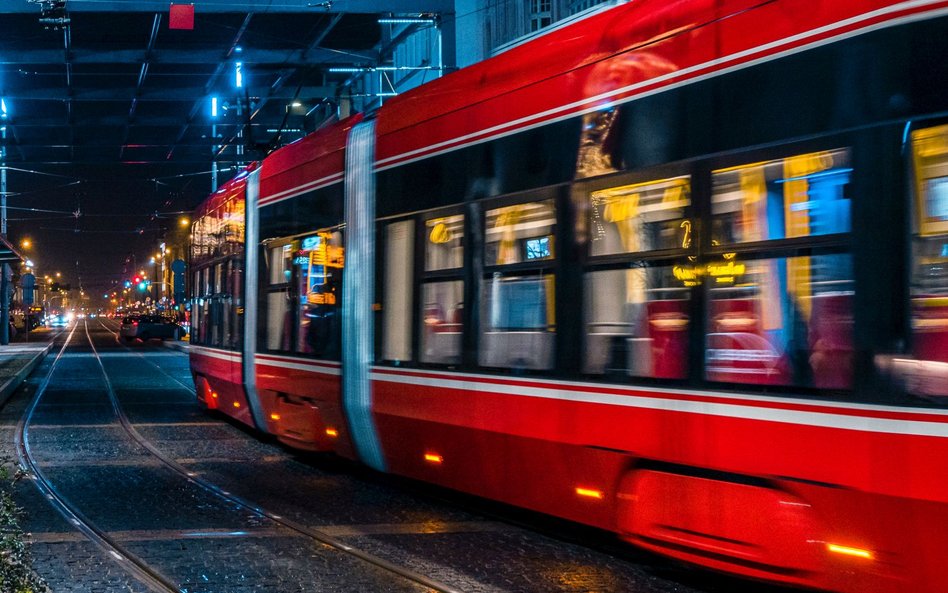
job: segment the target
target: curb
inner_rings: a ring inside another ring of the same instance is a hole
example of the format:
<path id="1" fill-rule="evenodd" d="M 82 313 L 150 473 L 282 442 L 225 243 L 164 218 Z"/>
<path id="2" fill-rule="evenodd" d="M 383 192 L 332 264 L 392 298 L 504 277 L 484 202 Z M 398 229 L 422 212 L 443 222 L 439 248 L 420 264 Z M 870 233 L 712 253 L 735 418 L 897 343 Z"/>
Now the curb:
<path id="1" fill-rule="evenodd" d="M 0 388 L 0 406 L 5 405 L 7 401 L 11 396 L 20 386 L 30 374 L 42 361 L 51 349 L 53 344 L 50 341 L 43 350 L 37 351 L 36 355 L 13 376 L 8 379 Z"/>

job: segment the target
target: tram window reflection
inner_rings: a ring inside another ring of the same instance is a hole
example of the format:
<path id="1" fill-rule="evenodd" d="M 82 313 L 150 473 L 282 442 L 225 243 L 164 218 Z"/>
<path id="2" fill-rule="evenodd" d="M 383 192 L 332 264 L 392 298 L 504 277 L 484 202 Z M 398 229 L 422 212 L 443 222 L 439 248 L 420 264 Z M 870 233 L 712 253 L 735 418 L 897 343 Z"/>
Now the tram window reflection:
<path id="1" fill-rule="evenodd" d="M 690 288 L 676 279 L 672 266 L 650 267 L 639 265 L 631 268 L 593 272 L 586 275 L 585 286 L 585 302 L 586 342 L 584 356 L 584 373 L 591 374 L 677 379 L 687 377 L 688 371 Z"/>
<path id="2" fill-rule="evenodd" d="M 463 281 L 448 281 L 446 282 L 429 282 L 422 287 L 423 309 L 421 335 L 421 361 L 426 363 L 445 364 L 458 364 L 461 360 L 461 341 L 463 322 Z"/>
<path id="3" fill-rule="evenodd" d="M 294 252 L 293 263 L 297 270 L 298 310 L 297 321 L 298 325 L 296 351 L 326 360 L 339 360 L 341 353 L 341 323 L 340 312 L 344 259 L 344 253 L 342 231 L 320 231 L 295 243 L 299 248 Z"/>
<path id="4" fill-rule="evenodd" d="M 479 362 L 481 366 L 523 370 L 543 370 L 552 368 L 554 359 L 555 318 L 554 313 L 554 275 L 541 273 L 518 276 L 503 276 L 499 273 L 485 281 L 481 319 L 482 323 Z"/>
<path id="5" fill-rule="evenodd" d="M 714 243 L 722 245 L 850 232 L 851 228 L 850 203 L 845 191 L 852 172 L 848 148 L 811 153 L 765 162 L 756 163 L 715 171 L 713 175 L 712 211 L 713 215 L 712 236 Z"/>
<path id="6" fill-rule="evenodd" d="M 425 271 L 431 271 L 462 268 L 463 262 L 464 215 L 454 215 L 427 220 L 425 224 Z"/>
<path id="7" fill-rule="evenodd" d="M 412 359 L 412 329 L 414 322 L 412 296 L 414 277 L 414 244 L 415 222 L 411 219 L 388 224 L 385 228 L 384 264 L 383 275 L 382 340 L 381 359 L 399 364 Z"/>
<path id="8" fill-rule="evenodd" d="M 915 399 L 948 407 L 948 125 L 913 131 L 912 140 L 915 184 L 911 249 L 912 264 L 910 283 L 911 307 L 911 333 L 908 351 L 896 355 L 876 357 L 882 370 L 890 372 L 894 380 L 906 394 Z"/>
<path id="9" fill-rule="evenodd" d="M 287 304 L 287 293 L 283 291 L 267 293 L 267 332 L 266 339 L 267 349 L 277 351 L 285 351 L 289 349 L 290 333 L 289 318 Z"/>
<path id="10" fill-rule="evenodd" d="M 732 260 L 716 273 L 712 263 L 708 267 L 709 303 L 706 350 L 706 376 L 709 381 L 762 385 L 783 385 L 845 390 L 851 388 L 853 371 L 852 258 L 848 255 L 820 255 L 745 261 Z"/>
<path id="11" fill-rule="evenodd" d="M 690 177 L 685 176 L 606 189 L 592 192 L 590 196 L 590 222 L 591 234 L 590 255 L 597 256 L 689 247 L 682 228 L 686 208 L 690 207 Z"/>
<path id="12" fill-rule="evenodd" d="M 504 265 L 552 259 L 554 255 L 553 236 L 555 225 L 555 210 L 552 200 L 546 200 L 487 210 L 486 218 L 485 265 Z"/>

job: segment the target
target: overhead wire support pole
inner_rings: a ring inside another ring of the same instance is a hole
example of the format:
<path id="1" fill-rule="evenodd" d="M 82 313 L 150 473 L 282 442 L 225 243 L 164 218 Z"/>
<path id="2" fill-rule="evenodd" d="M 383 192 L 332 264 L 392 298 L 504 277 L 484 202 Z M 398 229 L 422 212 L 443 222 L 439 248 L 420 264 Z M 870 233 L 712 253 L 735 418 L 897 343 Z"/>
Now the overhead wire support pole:
<path id="1" fill-rule="evenodd" d="M 7 125 L 5 120 L 7 116 L 5 102 L 2 115 L 3 121 L 0 125 L 0 132 L 3 141 L 0 145 L 0 235 L 6 240 L 7 232 L 7 182 L 6 153 Z M 4 262 L 0 268 L 0 344 L 5 345 L 9 344 L 9 297 L 8 264 Z"/>

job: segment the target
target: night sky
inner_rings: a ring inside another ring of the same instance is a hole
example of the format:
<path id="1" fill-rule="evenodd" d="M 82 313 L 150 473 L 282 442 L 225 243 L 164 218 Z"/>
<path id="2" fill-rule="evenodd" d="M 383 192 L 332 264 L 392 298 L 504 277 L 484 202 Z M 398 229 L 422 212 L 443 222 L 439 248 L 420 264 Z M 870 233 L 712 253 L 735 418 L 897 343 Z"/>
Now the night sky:
<path id="1" fill-rule="evenodd" d="M 174 229 L 182 215 L 188 215 L 210 192 L 210 175 L 194 165 L 190 170 L 197 175 L 153 167 L 117 165 L 106 167 L 55 170 L 44 168 L 41 174 L 10 170 L 8 174 L 8 204 L 8 239 L 36 264 L 35 274 L 40 277 L 61 272 L 61 281 L 99 297 L 134 272 L 132 262 L 140 269 L 145 268 L 169 229 Z M 35 169 L 29 166 L 10 163 L 11 168 Z M 226 181 L 232 173 L 226 172 L 218 177 L 221 182 Z M 29 248 L 22 247 L 24 238 L 29 238 L 32 244 Z"/>

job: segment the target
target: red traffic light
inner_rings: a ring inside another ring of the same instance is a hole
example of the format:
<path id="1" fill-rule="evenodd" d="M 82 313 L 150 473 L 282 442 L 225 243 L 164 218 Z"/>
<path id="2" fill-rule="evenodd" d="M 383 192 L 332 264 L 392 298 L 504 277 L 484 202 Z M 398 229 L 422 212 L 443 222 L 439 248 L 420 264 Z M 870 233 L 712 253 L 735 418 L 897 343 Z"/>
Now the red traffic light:
<path id="1" fill-rule="evenodd" d="M 139 284 L 142 280 L 142 278 L 141 277 L 136 275 L 133 279 L 133 283 L 135 284 Z"/>

